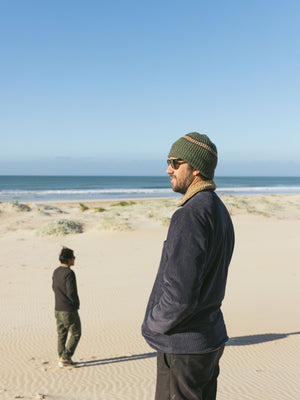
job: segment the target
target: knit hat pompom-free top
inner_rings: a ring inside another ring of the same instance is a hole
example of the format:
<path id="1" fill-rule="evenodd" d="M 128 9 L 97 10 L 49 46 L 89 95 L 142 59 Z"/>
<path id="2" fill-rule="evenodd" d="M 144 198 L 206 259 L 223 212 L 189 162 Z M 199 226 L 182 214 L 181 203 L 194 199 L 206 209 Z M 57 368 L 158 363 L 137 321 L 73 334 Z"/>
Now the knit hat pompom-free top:
<path id="1" fill-rule="evenodd" d="M 168 155 L 168 157 L 172 157 L 179 158 L 189 163 L 193 167 L 200 172 L 200 174 L 209 179 L 214 179 L 214 172 L 217 165 L 217 149 L 214 143 L 211 142 L 207 135 L 201 134 L 197 132 L 191 132 L 177 140 L 172 146 Z"/>

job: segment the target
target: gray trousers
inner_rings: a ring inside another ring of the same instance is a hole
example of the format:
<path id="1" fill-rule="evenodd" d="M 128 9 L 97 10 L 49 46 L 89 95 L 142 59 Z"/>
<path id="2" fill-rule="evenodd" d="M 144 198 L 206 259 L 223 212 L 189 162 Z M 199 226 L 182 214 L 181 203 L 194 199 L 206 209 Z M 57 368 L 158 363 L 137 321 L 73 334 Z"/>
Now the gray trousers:
<path id="1" fill-rule="evenodd" d="M 78 311 L 71 311 L 73 312 L 65 311 L 55 311 L 55 317 L 57 322 L 58 344 L 58 355 L 65 360 L 70 360 L 73 355 L 78 344 L 79 340 L 81 336 L 81 324 L 79 316 Z M 69 338 L 67 343 L 68 334 L 69 334 Z"/>

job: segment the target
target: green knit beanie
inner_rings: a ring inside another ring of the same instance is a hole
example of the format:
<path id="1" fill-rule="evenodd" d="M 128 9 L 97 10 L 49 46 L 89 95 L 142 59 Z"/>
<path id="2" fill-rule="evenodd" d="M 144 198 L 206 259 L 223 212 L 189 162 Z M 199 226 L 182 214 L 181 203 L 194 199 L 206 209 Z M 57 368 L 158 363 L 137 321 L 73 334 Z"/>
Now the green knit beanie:
<path id="1" fill-rule="evenodd" d="M 217 149 L 215 145 L 210 140 L 207 135 L 200 134 L 197 132 L 191 132 L 177 140 L 172 146 L 170 151 L 168 157 L 180 158 L 189 163 L 193 167 L 200 172 L 200 174 L 209 179 L 213 179 L 215 170 L 217 163 Z"/>

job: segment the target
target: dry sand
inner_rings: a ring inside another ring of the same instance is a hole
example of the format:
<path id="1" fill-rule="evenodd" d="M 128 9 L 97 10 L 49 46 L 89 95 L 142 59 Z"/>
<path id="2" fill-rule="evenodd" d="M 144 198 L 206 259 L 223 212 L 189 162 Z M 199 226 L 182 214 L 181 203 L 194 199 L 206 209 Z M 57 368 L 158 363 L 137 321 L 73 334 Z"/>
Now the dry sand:
<path id="1" fill-rule="evenodd" d="M 165 238 L 170 217 L 176 208 L 177 199 L 138 200 L 121 205 L 114 205 L 110 201 L 79 204 L 74 202 L 64 203 L 29 204 L 30 210 L 19 204 L 0 203 L 0 299 L 1 303 L 0 336 L 1 359 L 0 366 L 0 399 L 37 399 L 42 398 L 58 400 L 153 400 L 155 384 L 156 360 L 154 351 L 147 345 L 140 333 L 140 327 L 161 254 L 162 243 Z M 300 195 L 282 195 L 256 196 L 223 197 L 232 216 L 236 233 L 236 247 L 230 270 L 223 310 L 230 338 L 221 362 L 221 374 L 219 379 L 218 400 L 295 400 L 300 398 L 300 329 L 299 325 L 300 283 L 299 263 Z M 58 255 L 63 245 L 73 248 L 76 255 L 75 268 L 81 305 L 80 314 L 83 330 L 82 337 L 73 359 L 79 363 L 77 368 L 59 370 L 56 349 L 56 329 L 54 315 L 54 298 L 51 287 L 52 270 L 58 266 Z M 83 232 L 64 235 L 54 234 L 59 229 L 78 230 Z"/>

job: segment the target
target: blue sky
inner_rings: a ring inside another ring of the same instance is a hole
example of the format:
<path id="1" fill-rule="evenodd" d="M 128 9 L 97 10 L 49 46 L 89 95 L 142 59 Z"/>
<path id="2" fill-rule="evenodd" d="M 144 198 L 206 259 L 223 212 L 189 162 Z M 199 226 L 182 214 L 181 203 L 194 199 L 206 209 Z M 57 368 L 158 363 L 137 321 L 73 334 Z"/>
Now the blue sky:
<path id="1" fill-rule="evenodd" d="M 0 131 L 1 135 L 0 158 L 0 174 L 160 175 L 165 173 L 167 154 L 172 143 L 187 132 L 196 131 L 207 134 L 218 147 L 219 159 L 216 175 L 300 175 L 300 2 L 296 0 L 201 1 L 189 0 L 114 1 L 74 0 L 0 0 Z"/>

